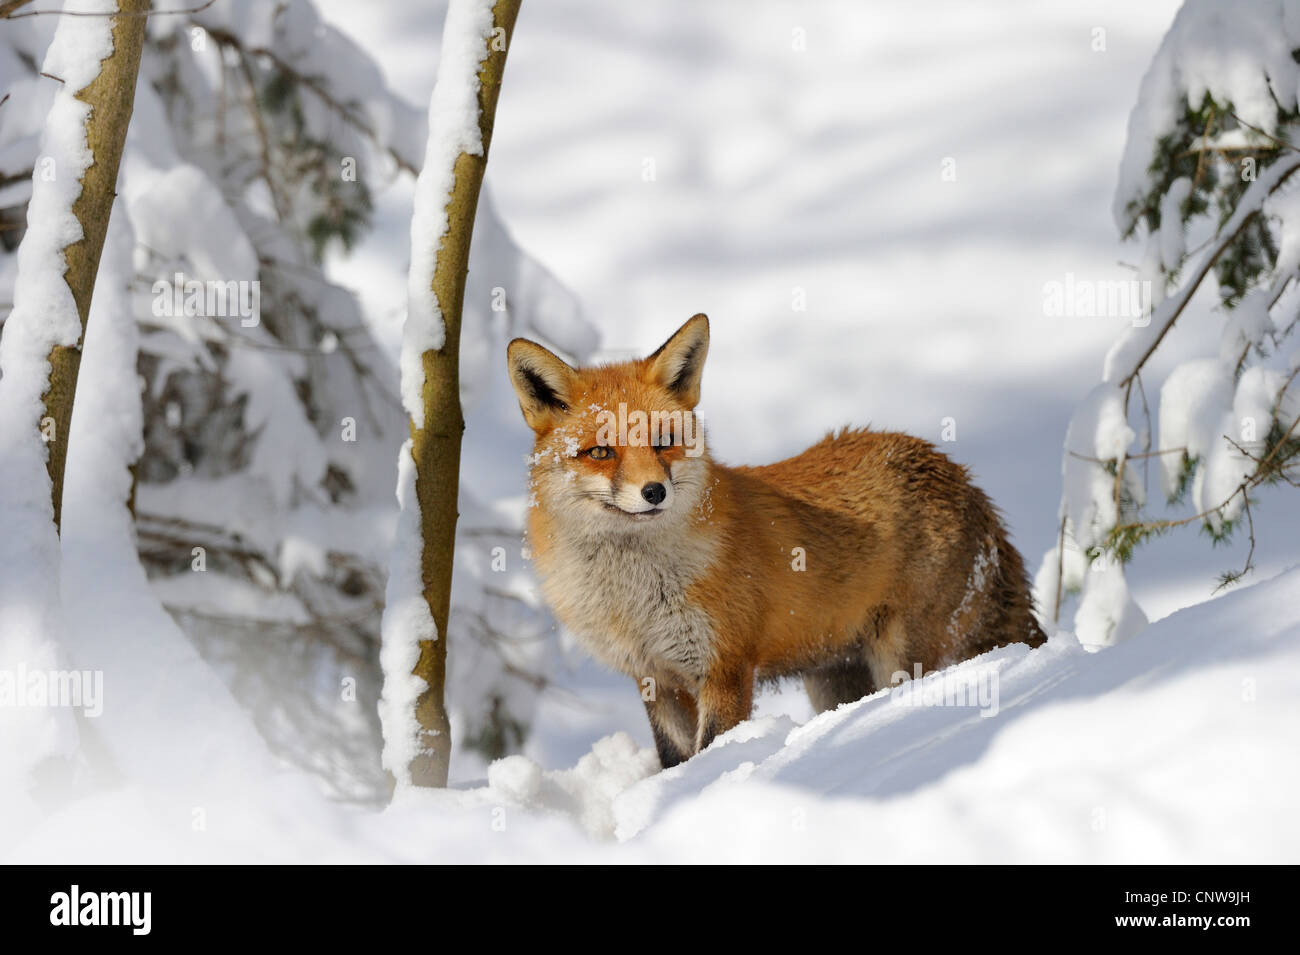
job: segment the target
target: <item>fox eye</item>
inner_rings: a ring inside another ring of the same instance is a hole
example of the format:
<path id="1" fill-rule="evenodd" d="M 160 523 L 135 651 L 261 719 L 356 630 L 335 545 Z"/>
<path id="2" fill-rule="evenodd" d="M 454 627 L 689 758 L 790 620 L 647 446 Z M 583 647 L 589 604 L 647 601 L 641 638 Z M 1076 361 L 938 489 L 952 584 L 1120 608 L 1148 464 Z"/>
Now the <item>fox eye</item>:
<path id="1" fill-rule="evenodd" d="M 606 446 L 597 446 L 587 450 L 585 453 L 593 460 L 603 460 L 614 457 L 614 453 L 613 449 Z"/>

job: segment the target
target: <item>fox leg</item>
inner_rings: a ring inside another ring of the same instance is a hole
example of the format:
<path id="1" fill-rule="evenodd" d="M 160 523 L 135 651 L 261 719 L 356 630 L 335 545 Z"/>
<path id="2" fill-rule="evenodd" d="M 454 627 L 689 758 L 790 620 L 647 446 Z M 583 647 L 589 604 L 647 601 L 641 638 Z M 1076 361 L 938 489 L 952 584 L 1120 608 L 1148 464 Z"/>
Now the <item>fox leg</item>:
<path id="1" fill-rule="evenodd" d="M 693 753 L 697 722 L 696 704 L 694 699 L 688 692 L 660 685 L 656 690 L 654 699 L 643 699 L 649 719 L 662 768 L 667 769 L 684 761 Z"/>
<path id="2" fill-rule="evenodd" d="M 907 628 L 902 617 L 883 606 L 875 609 L 861 628 L 861 642 L 850 646 L 842 657 L 803 673 L 803 682 L 811 703 L 819 713 L 862 698 L 879 688 L 895 684 L 894 675 L 899 671 L 910 672 L 908 663 Z"/>
<path id="3" fill-rule="evenodd" d="M 698 726 L 694 752 L 701 752 L 718 736 L 751 716 L 754 685 L 754 671 L 752 666 L 746 665 L 724 668 L 716 666 L 706 675 L 698 696 Z"/>
<path id="4" fill-rule="evenodd" d="M 901 616 L 890 615 L 878 623 L 874 639 L 869 643 L 866 657 L 876 688 L 894 686 L 902 679 L 911 679 L 913 672 L 914 652 L 909 645 L 907 624 Z"/>
<path id="5" fill-rule="evenodd" d="M 803 673 L 803 682 L 810 701 L 818 713 L 833 709 L 841 704 L 855 701 L 874 692 L 875 684 L 871 670 L 865 660 L 842 660 Z"/>

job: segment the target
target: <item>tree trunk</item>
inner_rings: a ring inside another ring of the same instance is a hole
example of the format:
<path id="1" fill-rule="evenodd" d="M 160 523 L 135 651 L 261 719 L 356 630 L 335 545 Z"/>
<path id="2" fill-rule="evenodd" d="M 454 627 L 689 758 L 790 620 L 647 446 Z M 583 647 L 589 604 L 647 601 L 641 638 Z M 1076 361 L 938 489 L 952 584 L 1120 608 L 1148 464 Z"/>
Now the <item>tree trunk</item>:
<path id="1" fill-rule="evenodd" d="M 85 127 L 92 162 L 82 177 L 80 194 L 71 208 L 82 228 L 83 237 L 65 248 L 66 269 L 64 276 L 75 302 L 82 327 L 81 337 L 75 346 L 56 346 L 49 355 L 50 377 L 43 398 L 43 418 L 53 423 L 53 438 L 48 445 L 47 469 L 52 483 L 52 498 L 55 526 L 61 528 L 61 511 L 68 438 L 81 355 L 93 291 L 113 202 L 120 161 L 131 116 L 150 0 L 118 0 L 120 15 L 112 17 L 113 51 L 102 63 L 98 76 L 74 97 L 91 106 Z"/>
<path id="2" fill-rule="evenodd" d="M 446 785 L 450 753 L 450 731 L 443 698 L 446 668 L 446 640 L 452 581 L 461 443 L 464 424 L 459 394 L 459 346 L 462 310 L 474 218 L 485 169 L 508 47 L 521 0 L 498 0 L 493 9 L 494 34 L 479 73 L 479 123 L 483 147 L 481 156 L 461 152 L 454 164 L 454 184 L 446 205 L 448 228 L 438 250 L 432 285 L 445 326 L 444 347 L 422 353 L 424 422 L 411 422 L 412 454 L 416 468 L 415 490 L 421 517 L 421 573 L 424 597 L 436 626 L 438 640 L 420 641 L 418 661 L 413 672 L 429 685 L 416 702 L 416 718 L 420 728 L 420 753 L 411 764 L 411 780 L 416 786 L 439 787 Z M 507 42 L 495 42 L 502 35 Z"/>

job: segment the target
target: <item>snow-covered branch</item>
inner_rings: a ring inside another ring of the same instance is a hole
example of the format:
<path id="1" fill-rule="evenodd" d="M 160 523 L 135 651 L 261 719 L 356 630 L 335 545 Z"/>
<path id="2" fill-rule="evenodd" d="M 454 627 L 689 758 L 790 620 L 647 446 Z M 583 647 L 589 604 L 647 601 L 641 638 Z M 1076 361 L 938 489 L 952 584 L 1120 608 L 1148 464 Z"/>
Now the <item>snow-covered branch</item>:
<path id="1" fill-rule="evenodd" d="M 1210 248 L 1206 250 L 1177 292 L 1163 300 L 1153 311 L 1145 325 L 1132 327 L 1107 355 L 1103 377 L 1104 381 L 1116 381 L 1122 387 L 1129 386 L 1171 329 L 1224 252 L 1237 242 L 1246 226 L 1262 212 L 1268 199 L 1300 168 L 1300 152 L 1291 152 L 1264 170 L 1243 195 L 1230 218 L 1221 226 Z M 1278 287 L 1273 299 L 1282 293 Z"/>

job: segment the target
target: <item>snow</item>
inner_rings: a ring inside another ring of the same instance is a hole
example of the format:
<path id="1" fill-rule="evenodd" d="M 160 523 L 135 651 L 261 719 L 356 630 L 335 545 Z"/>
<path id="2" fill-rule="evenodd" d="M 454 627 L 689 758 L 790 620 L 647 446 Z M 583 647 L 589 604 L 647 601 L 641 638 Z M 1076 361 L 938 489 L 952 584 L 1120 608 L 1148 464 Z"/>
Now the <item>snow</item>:
<path id="1" fill-rule="evenodd" d="M 1281 276 L 1289 276 L 1295 274 L 1300 267 L 1300 189 L 1291 183 L 1277 191 L 1269 201 L 1265 211 L 1275 225 L 1278 244 L 1278 255 L 1275 272 Z"/>
<path id="2" fill-rule="evenodd" d="M 1184 176 L 1172 182 L 1161 200 L 1160 211 L 1161 226 L 1158 237 L 1161 263 L 1166 273 L 1178 270 L 1186 251 L 1185 235 L 1180 208 L 1186 202 L 1192 191 L 1192 181 Z"/>
<path id="3" fill-rule="evenodd" d="M 1229 314 L 1225 322 L 1219 352 L 1220 360 L 1234 367 L 1249 355 L 1249 350 L 1260 346 L 1273 326 L 1269 305 L 1273 297 L 1272 289 L 1267 287 L 1248 292 Z"/>
<path id="4" fill-rule="evenodd" d="M 1165 529 L 1203 522 L 1216 536 L 1248 506 L 1244 491 L 1257 465 L 1246 443 L 1258 449 L 1272 426 L 1277 393 L 1283 384 L 1272 352 L 1288 335 L 1297 259 L 1296 186 L 1288 180 L 1300 166 L 1294 149 L 1259 158 L 1214 149 L 1270 149 L 1270 141 L 1287 138 L 1300 84 L 1300 68 L 1290 52 L 1300 45 L 1300 3 L 1277 0 L 1244 6 L 1221 0 L 1187 0 L 1175 17 L 1143 79 L 1130 119 L 1112 211 L 1120 232 L 1144 243 L 1136 273 L 1152 287 L 1153 308 L 1112 343 L 1103 365 L 1102 381 L 1127 390 L 1109 432 L 1119 434 L 1123 414 L 1148 414 L 1144 384 L 1176 360 L 1160 392 L 1158 445 L 1151 446 L 1146 431 L 1128 433 L 1159 459 L 1163 490 L 1172 507 L 1188 466 L 1194 469 L 1189 497 L 1194 513 L 1188 517 L 1135 513 L 1125 524 L 1163 520 Z M 1085 550 L 1119 522 L 1104 469 L 1066 461 L 1062 509 Z M 1076 626 L 1081 635 L 1105 642 L 1141 618 L 1120 567 L 1106 567 L 1100 577 L 1088 576 Z M 1247 228 L 1268 230 L 1279 251 L 1276 265 L 1243 273 L 1223 253 Z M 1193 298 L 1204 288 L 1204 300 L 1219 292 L 1218 347 L 1188 346 L 1186 325 L 1202 320 Z M 1168 147 L 1190 141 L 1198 155 L 1195 180 L 1184 176 L 1169 181 Z M 1132 459 L 1123 467 L 1124 495 L 1140 508 L 1145 502 L 1146 455 Z M 1066 453 L 1081 442 L 1079 431 L 1099 415 L 1094 391 L 1072 422 Z M 1200 213 L 1183 215 L 1196 188 L 1213 194 Z M 1187 114 L 1209 108 L 1211 120 L 1204 130 L 1189 127 Z M 1216 291 L 1215 283 L 1226 264 L 1235 278 Z M 1043 561 L 1042 583 L 1050 583 L 1052 550 Z M 1156 203 L 1158 225 L 1143 212 Z M 1274 402 L 1266 401 L 1264 382 L 1273 388 Z M 1239 195 L 1232 187 L 1238 176 L 1246 185 Z M 1187 250 L 1193 236 L 1200 256 Z M 1187 360 L 1187 353 L 1218 356 Z"/>
<path id="5" fill-rule="evenodd" d="M 1082 590 L 1089 567 L 1087 556 L 1077 542 L 1067 519 L 1065 533 L 1058 537 L 1058 542 L 1044 554 L 1034 578 L 1032 593 L 1039 620 L 1046 634 L 1055 634 L 1060 628 L 1058 596 L 1062 597 Z"/>
<path id="6" fill-rule="evenodd" d="M 1065 633 L 1038 649 L 1010 646 L 940 672 L 944 684 L 969 682 L 976 671 L 997 682 L 999 706 L 992 717 L 973 707 L 917 705 L 893 688 L 800 723 L 785 715 L 753 718 L 718 738 L 706 752 L 669 771 L 654 773 L 654 752 L 619 732 L 599 741 L 572 768 L 548 770 L 519 755 L 493 763 L 484 782 L 441 792 L 406 790 L 383 812 L 362 811 L 306 797 L 292 788 L 240 796 L 221 786 L 186 794 L 139 783 L 87 797 L 53 812 L 15 840 L 4 861 L 370 862 L 491 861 L 651 862 L 1044 862 L 1131 863 L 1284 862 L 1294 860 L 1300 833 L 1289 795 L 1300 780 L 1295 724 L 1300 673 L 1300 626 L 1292 610 L 1300 599 L 1300 567 L 1160 621 L 1120 644 L 1091 653 Z M 204 807 L 208 831 L 191 831 L 191 805 Z"/>
<path id="7" fill-rule="evenodd" d="M 1082 598 L 1074 618 L 1075 632 L 1081 645 L 1093 650 L 1117 644 L 1133 637 L 1147 625 L 1149 619 L 1131 595 L 1122 568 L 1112 560 L 1101 560 L 1094 563 L 1088 570 Z"/>
<path id="8" fill-rule="evenodd" d="M 1101 542 L 1118 520 L 1114 495 L 1114 478 L 1098 462 L 1118 460 L 1129 450 L 1136 436 L 1125 417 L 1123 392 L 1108 383 L 1101 383 L 1081 402 L 1067 430 L 1062 468 L 1064 481 L 1062 511 L 1068 518 L 1076 540 L 1085 550 Z"/>
<path id="9" fill-rule="evenodd" d="M 419 643 L 441 638 L 424 597 L 421 573 L 422 545 L 419 508 L 415 490 L 416 470 L 409 439 L 402 447 L 399 458 L 398 498 L 400 510 L 390 563 L 382 626 L 381 666 L 384 676 L 383 694 L 378 706 L 384 735 L 383 765 L 397 780 L 399 787 L 410 785 L 410 763 L 419 753 L 418 737 L 421 729 L 415 719 L 417 698 L 429 685 L 412 672 L 419 658 Z"/>
<path id="10" fill-rule="evenodd" d="M 1167 378 L 1160 391 L 1158 429 L 1159 447 L 1171 451 L 1183 447 L 1189 459 L 1204 458 L 1215 444 L 1221 441 L 1220 426 L 1225 412 L 1231 407 L 1233 391 L 1232 372 L 1216 359 L 1196 359 L 1179 365 Z M 1177 489 L 1183 467 L 1183 454 L 1169 453 L 1160 456 L 1163 489 L 1166 496 L 1172 496 Z M 1198 501 L 1197 511 L 1203 510 Z"/>
<path id="11" fill-rule="evenodd" d="M 312 540 L 290 535 L 281 539 L 278 566 L 279 573 L 282 580 L 292 580 L 301 569 L 320 577 L 326 573 L 328 557 L 327 551 Z"/>
<path id="12" fill-rule="evenodd" d="M 429 136 L 417 184 L 411 226 L 411 265 L 408 284 L 408 311 L 404 328 L 401 367 L 403 403 L 412 421 L 423 422 L 423 353 L 442 348 L 446 332 L 441 309 L 432 288 L 439 247 L 448 229 L 447 206 L 455 180 L 454 167 L 460 154 L 483 155 L 478 106 L 479 72 L 488 52 L 493 25 L 492 0 L 453 0 L 448 9 L 437 81 L 430 99 L 428 114 Z"/>
<path id="13" fill-rule="evenodd" d="M 1217 257 L 1217 246 L 1204 251 L 1194 267 L 1187 269 L 1187 277 L 1178 289 L 1160 302 L 1151 315 L 1149 323 L 1131 326 L 1106 355 L 1103 376 L 1104 381 L 1122 382 L 1139 370 L 1142 359 L 1164 331 L 1177 317 L 1198 289 L 1201 279 L 1208 274 Z M 1288 154 L 1260 172 L 1258 177 L 1245 191 L 1232 214 L 1217 230 L 1216 239 L 1230 237 L 1251 217 L 1263 208 L 1267 200 L 1300 166 L 1300 154 Z"/>
<path id="14" fill-rule="evenodd" d="M 157 602 L 136 556 L 132 526 L 126 502 L 131 489 L 131 467 L 142 446 L 140 397 L 135 385 L 136 327 L 131 320 L 128 295 L 133 239 L 120 201 L 114 210 L 94 294 L 79 386 L 97 399 L 76 403 L 72 425 L 63 539 L 63 601 L 68 623 L 62 642 L 79 667 L 103 672 L 107 705 L 86 746 L 101 761 L 97 773 L 120 773 L 134 780 L 184 790 L 206 779 L 236 778 L 251 766 L 269 771 L 272 765 L 252 728 L 223 685 Z"/>
<path id="15" fill-rule="evenodd" d="M 263 352 L 247 348 L 236 348 L 227 367 L 227 373 L 233 394 L 247 396 L 244 420 L 249 429 L 260 435 L 252 454 L 251 471 L 267 481 L 277 505 L 283 509 L 292 503 L 294 489 L 315 487 L 328 467 L 328 456 L 311 424 L 301 414 L 286 414 L 284 410 L 296 407 L 296 398 L 291 380 L 276 371 L 273 361 Z M 296 453 L 287 454 L 285 449 L 296 449 Z"/>
<path id="16" fill-rule="evenodd" d="M 1225 505 L 1208 516 L 1211 527 L 1219 528 L 1224 521 L 1234 520 L 1244 511 L 1245 501 L 1237 489 L 1255 472 L 1259 456 L 1279 402 L 1279 396 L 1286 381 L 1281 372 L 1255 365 L 1242 373 L 1232 394 L 1231 407 L 1220 415 L 1207 456 L 1203 473 L 1198 473 L 1194 487 L 1194 500 L 1199 512 Z M 1296 419 L 1279 410 L 1284 429 Z"/>
<path id="17" fill-rule="evenodd" d="M 148 249 L 185 252 L 190 267 L 183 274 L 186 279 L 213 280 L 240 277 L 255 278 L 258 273 L 257 254 L 217 187 L 201 170 L 170 155 L 159 166 L 148 163 L 142 148 L 131 148 L 126 153 L 122 178 L 126 185 L 132 221 L 139 224 L 139 242 Z M 147 94 L 141 97 L 144 110 L 158 109 L 157 97 Z M 146 138 L 167 143 L 169 136 L 132 137 L 131 147 Z M 224 237 L 220 242 L 211 242 L 213 235 Z M 133 120 L 132 131 L 142 127 Z"/>
<path id="18" fill-rule="evenodd" d="M 111 21 L 101 17 L 62 17 L 44 62 L 43 71 L 63 80 L 55 92 L 41 134 L 40 149 L 54 175 L 44 176 L 38 162 L 33 179 L 27 230 L 19 249 L 13 303 L 0 345 L 0 486 L 5 490 L 0 501 L 0 669 L 11 673 L 20 664 L 30 670 L 58 670 L 61 657 L 56 641 L 63 626 L 58 601 L 60 570 L 46 449 L 41 439 L 42 397 L 49 379 L 48 353 L 57 345 L 75 346 L 81 338 L 81 322 L 65 278 L 64 248 L 82 237 L 82 229 L 71 209 L 81 190 L 80 180 L 92 160 L 84 130 L 90 107 L 73 97 L 97 76 L 100 61 L 112 52 Z M 67 712 L 8 708 L 0 716 L 6 759 L 1 781 L 6 797 L 20 793 L 10 818 L 21 821 L 30 809 L 25 792 L 31 783 L 28 773 L 51 757 L 71 756 L 77 733 Z M 94 0 L 87 12 L 115 10 L 112 0 Z M 53 434 L 53 441 L 68 441 L 68 435 Z"/>
<path id="19" fill-rule="evenodd" d="M 1190 0 L 1181 6 L 1142 80 L 1136 105 L 1132 108 L 1113 209 L 1116 224 L 1125 233 L 1133 221 L 1128 205 L 1153 188 L 1154 180 L 1148 167 L 1158 139 L 1174 126 L 1181 113 L 1183 99 L 1198 109 L 1207 93 L 1220 105 L 1230 104 L 1241 120 L 1270 134 L 1277 133 L 1278 107 L 1294 111 L 1300 86 L 1300 67 L 1290 53 L 1300 46 L 1300 6 L 1292 0 L 1257 0 L 1245 10 L 1237 0 Z"/>
<path id="20" fill-rule="evenodd" d="M 296 70 L 305 77 L 328 77 L 339 100 L 362 121 L 378 143 L 389 144 L 397 155 L 412 166 L 418 162 L 424 134 L 419 111 L 391 92 L 378 65 L 382 60 L 369 58 L 350 37 L 323 20 L 315 5 L 307 0 L 295 0 L 269 5 L 258 0 L 220 0 L 197 13 L 194 20 L 202 26 L 240 36 L 247 47 L 256 51 L 272 51 L 295 65 Z M 308 123 L 312 128 L 328 127 L 328 108 L 317 99 L 307 101 Z M 150 30 L 165 34 L 176 23 L 168 18 L 152 17 Z M 353 155 L 377 167 L 384 160 L 360 149 Z"/>

